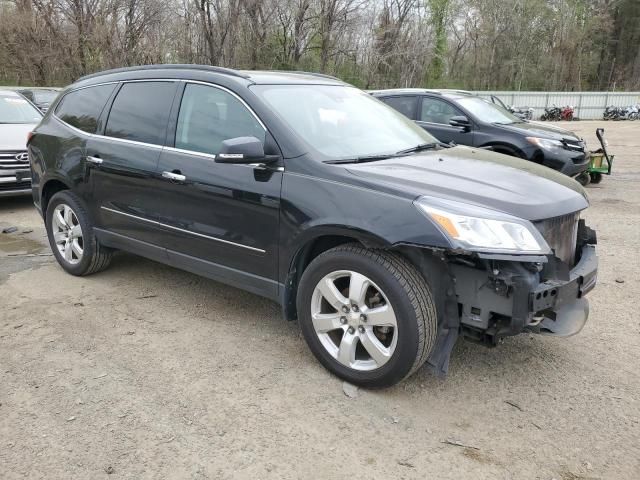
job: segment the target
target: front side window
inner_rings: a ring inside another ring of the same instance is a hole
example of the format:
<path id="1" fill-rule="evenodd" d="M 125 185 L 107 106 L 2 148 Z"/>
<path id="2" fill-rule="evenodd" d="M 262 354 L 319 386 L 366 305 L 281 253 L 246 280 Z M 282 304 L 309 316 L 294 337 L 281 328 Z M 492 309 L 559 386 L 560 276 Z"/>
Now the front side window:
<path id="1" fill-rule="evenodd" d="M 165 139 L 167 123 L 176 87 L 176 82 L 166 82 L 150 81 L 126 83 L 122 86 L 115 98 L 106 124 L 105 135 L 112 137 L 152 144 L 162 145 Z"/>
<path id="2" fill-rule="evenodd" d="M 455 116 L 459 116 L 463 114 L 449 103 L 439 99 L 428 97 L 423 97 L 420 119 L 421 121 L 440 124 L 444 124 L 448 125 L 451 118 Z"/>
<path id="3" fill-rule="evenodd" d="M 260 139 L 264 144 L 265 136 L 265 130 L 257 120 L 237 98 L 222 89 L 198 84 L 187 84 L 183 96 L 179 113 L 174 147 L 182 149 L 206 153 L 215 155 L 220 151 L 223 141 L 231 138 L 251 136 Z"/>
<path id="4" fill-rule="evenodd" d="M 431 135 L 399 112 L 368 94 L 353 87 L 337 85 L 253 85 L 252 90 L 271 107 L 274 111 L 302 141 L 326 159 L 336 160 L 373 155 L 387 155 L 425 143 L 437 142 Z"/>
<path id="5" fill-rule="evenodd" d="M 413 96 L 399 96 L 395 97 L 391 97 L 383 98 L 382 100 L 393 108 L 406 116 L 411 119 L 415 119 L 415 114 L 418 98 L 419 97 Z"/>
<path id="6" fill-rule="evenodd" d="M 71 92 L 65 95 L 56 108 L 55 115 L 67 124 L 89 133 L 96 133 L 98 121 L 98 119 L 109 97 L 117 85 L 109 84 L 85 88 Z"/>
<path id="7" fill-rule="evenodd" d="M 32 106 L 28 101 L 21 97 L 16 95 L 4 95 L 0 94 L 0 124 L 27 124 L 40 122 L 42 115 L 39 111 Z"/>

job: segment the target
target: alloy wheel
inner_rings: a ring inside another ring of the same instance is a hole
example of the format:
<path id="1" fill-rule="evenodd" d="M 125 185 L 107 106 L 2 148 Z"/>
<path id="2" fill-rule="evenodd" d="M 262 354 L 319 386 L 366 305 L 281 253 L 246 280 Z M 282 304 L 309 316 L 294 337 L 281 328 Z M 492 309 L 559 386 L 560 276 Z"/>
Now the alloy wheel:
<path id="1" fill-rule="evenodd" d="M 332 272 L 323 277 L 314 289 L 311 305 L 311 316 L 314 329 L 322 345 L 330 355 L 343 365 L 354 370 L 365 371 L 377 369 L 387 363 L 394 353 L 397 342 L 397 321 L 392 305 L 380 287 L 364 275 L 354 271 L 342 270 Z"/>
<path id="2" fill-rule="evenodd" d="M 84 246 L 82 229 L 76 214 L 68 205 L 63 203 L 56 206 L 54 210 L 51 225 L 54 242 L 62 258 L 70 264 L 74 265 L 82 261 Z"/>

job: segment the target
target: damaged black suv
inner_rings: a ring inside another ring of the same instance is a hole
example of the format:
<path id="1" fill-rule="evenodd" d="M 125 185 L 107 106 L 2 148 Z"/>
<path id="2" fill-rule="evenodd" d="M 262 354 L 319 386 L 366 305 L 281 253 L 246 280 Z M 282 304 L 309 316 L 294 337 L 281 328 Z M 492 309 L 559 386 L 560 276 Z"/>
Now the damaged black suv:
<path id="1" fill-rule="evenodd" d="M 595 236 L 579 215 L 589 205 L 584 190 L 574 180 L 545 167 L 480 149 L 445 146 L 401 114 L 367 94 L 336 79 L 314 74 L 275 72 L 247 72 L 192 65 L 161 65 L 108 71 L 81 79 L 60 94 L 28 142 L 35 204 L 43 215 L 54 256 L 67 272 L 83 276 L 106 268 L 115 250 L 124 250 L 248 290 L 281 303 L 286 319 L 297 319 L 311 351 L 326 368 L 350 382 L 367 387 L 388 387 L 413 373 L 426 362 L 436 373 L 446 373 L 451 349 L 459 336 L 491 346 L 506 336 L 529 332 L 566 336 L 579 332 L 587 320 L 588 304 L 584 297 L 596 284 Z"/>

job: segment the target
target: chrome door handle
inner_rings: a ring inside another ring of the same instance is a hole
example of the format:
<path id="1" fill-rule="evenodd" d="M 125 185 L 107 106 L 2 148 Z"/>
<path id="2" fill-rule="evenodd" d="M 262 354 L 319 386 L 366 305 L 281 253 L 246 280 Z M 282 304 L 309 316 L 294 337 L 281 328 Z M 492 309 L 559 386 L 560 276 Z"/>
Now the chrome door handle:
<path id="1" fill-rule="evenodd" d="M 99 165 L 103 163 L 103 159 L 102 159 L 98 157 L 90 156 L 86 156 L 85 158 L 87 162 L 97 165 Z"/>
<path id="2" fill-rule="evenodd" d="M 183 182 L 186 180 L 186 176 L 184 175 L 168 171 L 164 171 L 163 173 L 162 171 L 162 177 L 173 181 L 179 182 Z"/>

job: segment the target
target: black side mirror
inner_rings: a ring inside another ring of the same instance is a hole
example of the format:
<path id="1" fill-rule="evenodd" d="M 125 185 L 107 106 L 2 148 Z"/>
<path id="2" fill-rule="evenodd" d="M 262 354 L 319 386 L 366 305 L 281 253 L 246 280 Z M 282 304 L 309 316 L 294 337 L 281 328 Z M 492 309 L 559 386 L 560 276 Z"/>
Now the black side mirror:
<path id="1" fill-rule="evenodd" d="M 242 164 L 265 163 L 273 162 L 279 158 L 277 156 L 265 155 L 263 143 L 257 137 L 238 137 L 229 139 L 223 141 L 220 152 L 216 155 L 215 162 L 218 163 Z"/>
<path id="2" fill-rule="evenodd" d="M 465 116 L 459 115 L 461 116 L 456 116 L 452 117 L 449 121 L 449 123 L 451 126 L 464 128 L 465 130 L 469 130 L 471 124 L 468 118 Z"/>

